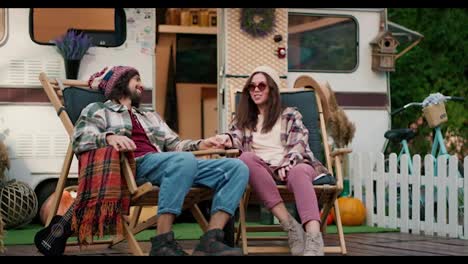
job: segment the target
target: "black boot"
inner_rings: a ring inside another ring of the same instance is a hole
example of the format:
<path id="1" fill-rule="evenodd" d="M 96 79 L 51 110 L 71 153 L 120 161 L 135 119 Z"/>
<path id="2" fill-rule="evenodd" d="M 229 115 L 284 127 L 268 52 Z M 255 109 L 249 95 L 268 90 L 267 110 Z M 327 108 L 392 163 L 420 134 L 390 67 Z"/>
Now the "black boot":
<path id="1" fill-rule="evenodd" d="M 161 234 L 151 238 L 151 242 L 152 244 L 149 256 L 184 256 L 188 255 L 177 242 L 174 238 L 174 234 L 173 231 L 167 233 Z"/>
<path id="2" fill-rule="evenodd" d="M 205 256 L 213 255 L 214 256 L 237 256 L 242 255 L 242 251 L 238 248 L 234 248 L 230 247 L 223 243 L 224 237 L 224 232 L 220 229 L 215 229 L 207 231 L 200 239 L 200 243 L 196 246 L 192 255 Z"/>

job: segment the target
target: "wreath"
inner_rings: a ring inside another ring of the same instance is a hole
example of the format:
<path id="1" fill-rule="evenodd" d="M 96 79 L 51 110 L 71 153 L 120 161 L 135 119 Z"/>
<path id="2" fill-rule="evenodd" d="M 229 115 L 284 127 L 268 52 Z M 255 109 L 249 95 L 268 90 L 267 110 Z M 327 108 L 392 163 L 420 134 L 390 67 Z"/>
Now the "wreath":
<path id="1" fill-rule="evenodd" d="M 263 37 L 267 35 L 272 32 L 275 22 L 275 8 L 243 8 L 241 11 L 241 29 L 247 33 L 254 37 Z"/>

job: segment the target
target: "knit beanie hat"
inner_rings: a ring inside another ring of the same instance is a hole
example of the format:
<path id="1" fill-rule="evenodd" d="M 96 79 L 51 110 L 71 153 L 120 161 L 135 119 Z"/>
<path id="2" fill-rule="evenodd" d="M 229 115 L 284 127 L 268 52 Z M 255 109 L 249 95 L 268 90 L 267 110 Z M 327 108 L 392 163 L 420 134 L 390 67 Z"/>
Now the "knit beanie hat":
<path id="1" fill-rule="evenodd" d="M 115 66 L 113 67 L 107 67 L 100 71 L 94 74 L 89 78 L 88 85 L 91 89 L 98 89 L 104 91 L 104 95 L 108 98 L 117 81 L 127 73 L 130 72 L 132 76 L 139 75 L 139 72 L 135 68 L 128 66 Z"/>
<path id="2" fill-rule="evenodd" d="M 276 84 L 279 89 L 280 87 L 280 79 L 278 74 L 277 71 L 272 68 L 268 66 L 262 65 L 264 66 L 260 66 L 254 69 L 250 75 L 251 76 L 258 72 L 262 72 L 270 76 Z"/>

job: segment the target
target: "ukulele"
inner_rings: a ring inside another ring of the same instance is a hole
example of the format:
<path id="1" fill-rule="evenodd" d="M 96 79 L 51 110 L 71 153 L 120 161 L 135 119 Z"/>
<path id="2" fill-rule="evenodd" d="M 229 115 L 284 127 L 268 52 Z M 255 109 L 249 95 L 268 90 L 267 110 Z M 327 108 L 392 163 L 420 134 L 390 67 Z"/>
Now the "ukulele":
<path id="1" fill-rule="evenodd" d="M 66 245 L 67 240 L 73 233 L 71 229 L 71 222 L 73 213 L 74 203 L 63 216 L 57 215 L 53 217 L 49 225 L 43 229 L 37 232 L 34 239 L 34 243 L 39 251 L 46 256 L 58 256 L 63 255 Z"/>

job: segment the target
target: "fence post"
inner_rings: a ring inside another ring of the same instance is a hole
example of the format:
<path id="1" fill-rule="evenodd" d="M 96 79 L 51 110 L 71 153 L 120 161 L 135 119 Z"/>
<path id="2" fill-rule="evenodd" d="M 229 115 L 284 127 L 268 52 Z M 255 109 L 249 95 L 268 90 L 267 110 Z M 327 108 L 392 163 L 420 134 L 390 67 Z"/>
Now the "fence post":
<path id="1" fill-rule="evenodd" d="M 363 174 L 365 183 L 365 201 L 363 201 L 363 203 L 365 202 L 367 224 L 371 226 L 373 225 L 373 221 L 374 201 L 373 176 L 373 172 L 372 174 L 374 163 L 373 158 L 373 154 L 371 153 L 366 153 L 364 161 L 363 168 L 365 173 Z"/>
<path id="2" fill-rule="evenodd" d="M 385 186 L 384 157 L 383 153 L 379 153 L 377 156 L 376 161 L 376 173 L 375 177 L 376 181 L 376 190 L 375 194 L 377 202 L 377 208 L 376 206 L 377 212 L 377 226 L 380 227 L 387 227 L 387 223 L 386 225 L 385 221 L 386 210 L 385 205 L 386 207 L 385 200 Z"/>
<path id="3" fill-rule="evenodd" d="M 447 227 L 446 208 L 447 199 L 446 194 L 447 170 L 447 165 L 448 159 L 444 156 L 439 156 L 437 160 L 437 184 L 435 185 L 437 189 L 437 236 L 446 236 L 447 232 L 446 227 Z"/>
<path id="4" fill-rule="evenodd" d="M 459 190 L 458 185 L 458 158 L 455 156 L 451 156 L 449 160 L 448 188 L 448 194 L 449 204 L 448 202 L 449 210 L 448 231 L 449 237 L 456 238 L 458 237 L 458 227 L 459 226 L 458 217 L 459 213 L 458 206 L 459 208 L 458 199 Z"/>
<path id="5" fill-rule="evenodd" d="M 410 178 L 412 182 L 412 222 L 411 226 L 412 234 L 420 234 L 420 223 L 421 219 L 420 212 L 420 203 L 421 195 L 420 197 L 421 189 L 421 159 L 420 155 L 415 155 L 413 158 L 413 174 Z"/>
<path id="6" fill-rule="evenodd" d="M 434 201 L 434 196 L 433 198 L 434 190 L 434 160 L 432 155 L 426 155 L 424 160 L 425 168 L 425 177 L 424 175 L 425 187 L 424 195 L 425 197 L 424 201 L 425 209 L 425 214 L 424 231 L 425 235 L 434 235 L 434 225 L 433 227 L 434 219 L 434 207 L 433 209 Z"/>
<path id="7" fill-rule="evenodd" d="M 410 157 L 405 153 L 400 161 L 400 179 L 396 182 L 400 182 L 400 224 L 401 228 L 400 231 L 407 234 L 409 230 L 408 226 L 409 218 L 409 213 L 408 184 L 408 160 Z"/>
<path id="8" fill-rule="evenodd" d="M 397 171 L 397 156 L 395 153 L 391 153 L 389 159 L 389 214 L 389 224 L 390 228 L 397 228 L 397 187 L 396 183 Z"/>
<path id="9" fill-rule="evenodd" d="M 464 236 L 463 234 L 464 239 L 468 239 L 468 211 L 467 207 L 468 201 L 468 180 L 465 179 L 467 178 L 463 178 L 464 200 L 464 215 L 463 228 Z M 468 156 L 464 158 L 464 176 L 467 177 L 468 177 Z"/>
<path id="10" fill-rule="evenodd" d="M 361 201 L 363 201 L 362 196 L 362 183 L 363 165 L 362 167 L 364 157 L 364 153 L 358 153 L 356 161 L 357 169 L 355 174 L 353 178 L 354 182 L 353 187 L 354 185 L 354 198 L 358 199 Z"/>

